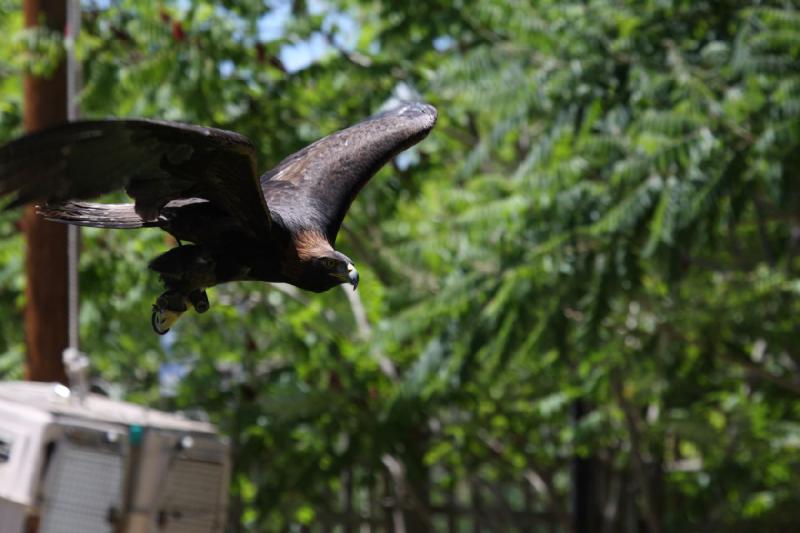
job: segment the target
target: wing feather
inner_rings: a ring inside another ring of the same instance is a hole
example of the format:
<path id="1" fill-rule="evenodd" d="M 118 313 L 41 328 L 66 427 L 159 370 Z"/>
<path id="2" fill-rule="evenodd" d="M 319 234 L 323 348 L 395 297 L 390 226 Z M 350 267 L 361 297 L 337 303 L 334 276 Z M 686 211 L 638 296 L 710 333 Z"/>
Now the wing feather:
<path id="1" fill-rule="evenodd" d="M 406 103 L 397 108 L 379 114 L 348 128 L 327 136 L 288 157 L 261 177 L 261 183 L 270 209 L 284 220 L 296 219 L 298 205 L 304 209 L 303 220 L 316 220 L 330 242 L 334 242 L 343 219 L 353 200 L 361 189 L 378 170 L 397 154 L 422 140 L 435 125 L 437 114 L 435 107 L 421 103 Z"/>
<path id="2" fill-rule="evenodd" d="M 71 211 L 88 204 L 75 203 L 69 204 L 68 200 L 85 200 L 123 188 L 135 201 L 135 212 L 145 222 L 156 220 L 162 207 L 175 199 L 204 198 L 229 213 L 245 231 L 257 237 L 268 238 L 270 230 L 269 213 L 256 176 L 255 148 L 246 137 L 224 130 L 158 120 L 127 119 L 123 120 L 97 120 L 73 122 L 22 137 L 0 148 L 0 195 L 12 196 L 11 206 L 34 202 L 44 202 L 57 210 L 60 205 L 69 205 Z M 111 217 L 114 209 L 103 212 Z"/>

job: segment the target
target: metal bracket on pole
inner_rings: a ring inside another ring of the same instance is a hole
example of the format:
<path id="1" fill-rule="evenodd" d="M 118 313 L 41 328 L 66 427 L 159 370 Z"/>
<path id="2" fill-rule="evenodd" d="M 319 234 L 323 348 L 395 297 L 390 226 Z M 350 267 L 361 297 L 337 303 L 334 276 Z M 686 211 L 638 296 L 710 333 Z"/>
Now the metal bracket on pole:
<path id="1" fill-rule="evenodd" d="M 89 380 L 89 361 L 88 357 L 77 349 L 69 346 L 63 353 L 63 361 L 69 382 L 70 386 L 70 401 L 76 403 L 83 404 L 89 392 L 90 387 Z"/>

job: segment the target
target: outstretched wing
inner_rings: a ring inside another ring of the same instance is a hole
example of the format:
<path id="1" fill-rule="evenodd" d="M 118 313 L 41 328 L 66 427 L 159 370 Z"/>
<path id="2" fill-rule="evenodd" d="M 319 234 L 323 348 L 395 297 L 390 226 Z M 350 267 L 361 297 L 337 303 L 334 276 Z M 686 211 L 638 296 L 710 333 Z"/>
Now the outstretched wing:
<path id="1" fill-rule="evenodd" d="M 397 108 L 377 115 L 355 125 L 328 136 L 291 155 L 260 178 L 270 210 L 285 219 L 297 218 L 290 210 L 302 208 L 304 221 L 312 219 L 332 244 L 351 203 L 360 190 L 375 173 L 394 156 L 423 139 L 436 123 L 437 113 L 434 107 L 421 103 L 406 103 Z"/>
<path id="2" fill-rule="evenodd" d="M 0 195 L 14 195 L 10 207 L 31 202 L 43 202 L 55 208 L 69 200 L 89 199 L 122 188 L 135 200 L 135 212 L 146 221 L 156 220 L 162 207 L 172 200 L 188 198 L 204 198 L 227 212 L 248 232 L 257 237 L 268 237 L 270 230 L 270 217 L 258 182 L 255 166 L 255 148 L 247 138 L 229 131 L 164 121 L 163 120 L 98 120 L 71 122 L 22 137 L 0 148 Z M 69 202 L 72 207 L 82 205 Z"/>

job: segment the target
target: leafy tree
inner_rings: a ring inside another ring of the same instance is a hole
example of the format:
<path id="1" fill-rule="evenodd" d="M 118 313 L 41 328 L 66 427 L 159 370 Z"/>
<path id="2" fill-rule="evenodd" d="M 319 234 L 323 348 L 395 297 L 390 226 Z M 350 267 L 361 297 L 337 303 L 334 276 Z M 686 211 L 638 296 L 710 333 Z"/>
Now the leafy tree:
<path id="1" fill-rule="evenodd" d="M 360 472 L 357 483 L 372 488 L 386 472 L 405 497 L 408 519 L 430 527 L 429 504 L 449 491 L 504 481 L 523 483 L 534 493 L 533 505 L 562 530 L 570 530 L 569 467 L 576 455 L 592 463 L 596 520 L 605 530 L 622 531 L 633 520 L 649 531 L 787 530 L 798 518 L 798 353 L 800 119 L 800 11 L 790 2 L 506 2 L 438 2 L 353 1 L 264 3 L 244 0 L 145 3 L 124 0 L 85 5 L 85 31 L 80 40 L 86 83 L 82 103 L 85 115 L 156 116 L 210 124 L 244 132 L 262 149 L 262 168 L 336 128 L 367 116 L 393 97 L 418 94 L 440 108 L 439 124 L 428 140 L 377 176 L 352 207 L 339 246 L 358 261 L 363 281 L 356 297 L 338 291 L 312 296 L 286 288 L 243 284 L 212 290 L 212 313 L 183 319 L 166 344 L 150 334 L 147 317 L 158 283 L 141 266 L 170 242 L 162 234 L 85 231 L 82 265 L 82 338 L 98 376 L 121 386 L 128 397 L 174 408 L 204 410 L 231 438 L 235 454 L 231 528 L 275 530 L 321 519 L 333 510 L 331 494 L 346 489 L 344 473 Z M 4 0 L 0 28 L 17 37 L 0 44 L 0 139 L 19 132 L 19 70 L 46 62 L 50 48 L 39 43 L 33 63 L 19 59 L 38 42 L 18 32 L 17 2 Z M 6 310 L 22 306 L 19 248 L 11 214 L 0 219 L 0 300 Z M 192 365 L 178 398 L 158 399 L 157 368 L 167 359 Z M 2 373 L 15 377 L 22 347 L 19 320 L 11 316 L 2 325 Z M 303 69 L 286 68 L 299 45 L 321 41 L 324 51 Z M 287 14 L 278 36 L 267 38 L 263 25 Z M 570 412 L 578 400 L 589 410 L 577 423 Z"/>

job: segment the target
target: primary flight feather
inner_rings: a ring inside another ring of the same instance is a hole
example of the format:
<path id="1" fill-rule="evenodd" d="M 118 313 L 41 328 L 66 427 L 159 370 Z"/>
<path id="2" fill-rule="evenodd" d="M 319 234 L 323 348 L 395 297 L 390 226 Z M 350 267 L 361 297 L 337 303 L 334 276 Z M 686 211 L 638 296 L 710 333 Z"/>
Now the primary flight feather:
<path id="1" fill-rule="evenodd" d="M 425 138 L 438 118 L 434 107 L 420 103 L 407 103 L 323 138 L 288 157 L 258 178 L 256 166 L 256 149 L 250 140 L 236 132 L 158 120 L 96 120 L 73 122 L 28 135 L 0 147 L 0 196 L 12 196 L 11 207 L 37 201 L 40 214 L 49 220 L 87 226 L 110 228 L 159 227 L 187 244 L 172 249 L 152 260 L 149 267 L 160 274 L 166 289 L 153 307 L 153 329 L 162 335 L 189 306 L 202 313 L 210 306 L 204 289 L 221 283 L 242 280 L 289 283 L 305 290 L 322 292 L 342 283 L 358 284 L 358 273 L 350 258 L 334 249 L 336 236 L 353 199 L 370 178 L 394 156 Z M 134 204 L 103 204 L 84 201 L 121 188 L 134 200 Z"/>

